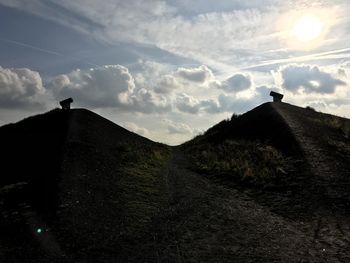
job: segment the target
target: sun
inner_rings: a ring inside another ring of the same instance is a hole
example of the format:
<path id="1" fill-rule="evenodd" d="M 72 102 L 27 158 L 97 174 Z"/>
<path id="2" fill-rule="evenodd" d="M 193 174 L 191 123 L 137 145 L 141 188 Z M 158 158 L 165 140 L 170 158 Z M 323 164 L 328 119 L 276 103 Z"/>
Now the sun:
<path id="1" fill-rule="evenodd" d="M 311 14 L 307 14 L 299 18 L 296 22 L 293 28 L 292 32 L 295 37 L 301 42 L 308 43 L 316 40 L 322 35 L 324 28 L 324 26 L 320 18 L 316 16 Z"/>

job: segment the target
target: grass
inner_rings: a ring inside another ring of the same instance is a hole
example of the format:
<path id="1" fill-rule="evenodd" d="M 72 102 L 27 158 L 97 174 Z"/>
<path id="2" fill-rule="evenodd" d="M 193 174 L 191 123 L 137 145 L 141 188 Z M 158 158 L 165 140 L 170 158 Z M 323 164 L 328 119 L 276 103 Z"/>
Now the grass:
<path id="1" fill-rule="evenodd" d="M 342 134 L 345 138 L 349 139 L 350 137 L 350 124 L 349 120 L 348 120 L 333 116 L 330 116 L 323 119 L 322 119 L 325 125 L 336 130 Z"/>
<path id="2" fill-rule="evenodd" d="M 163 181 L 162 170 L 169 157 L 169 150 L 165 146 L 153 147 L 148 147 L 128 146 L 122 154 L 122 174 L 123 174 L 119 187 L 123 190 L 120 199 L 124 201 L 125 216 L 133 227 L 139 227 L 149 222 L 156 213 L 161 207 L 161 199 L 163 188 Z"/>
<path id="3" fill-rule="evenodd" d="M 236 140 L 226 140 L 218 144 L 203 143 L 201 144 L 193 144 L 186 149 L 192 164 L 192 169 L 202 173 L 210 175 L 223 176 L 229 179 L 257 186 L 264 186 L 272 184 L 277 184 L 283 182 L 290 169 L 290 158 L 285 157 L 278 149 L 270 145 L 252 141 Z"/>
<path id="4" fill-rule="evenodd" d="M 315 124 L 327 127 L 335 133 L 337 133 L 342 136 L 349 140 L 350 136 L 350 122 L 348 119 L 342 118 L 338 116 L 327 114 L 320 113 L 316 111 L 310 107 L 307 107 L 308 110 L 312 111 L 308 118 L 311 122 L 315 123 Z"/>

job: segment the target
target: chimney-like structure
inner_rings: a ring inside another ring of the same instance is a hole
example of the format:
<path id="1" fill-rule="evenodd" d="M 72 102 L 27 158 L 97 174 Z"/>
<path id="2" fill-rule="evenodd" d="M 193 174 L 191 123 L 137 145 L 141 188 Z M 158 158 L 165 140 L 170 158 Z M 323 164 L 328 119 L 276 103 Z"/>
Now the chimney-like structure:
<path id="1" fill-rule="evenodd" d="M 68 98 L 68 99 L 63 100 L 59 102 L 59 103 L 63 110 L 69 110 L 71 107 L 71 103 L 73 103 L 73 99 L 72 98 Z"/>
<path id="2" fill-rule="evenodd" d="M 273 102 L 281 102 L 284 95 L 273 91 L 272 91 L 269 93 L 271 94 L 269 95 L 273 97 Z"/>

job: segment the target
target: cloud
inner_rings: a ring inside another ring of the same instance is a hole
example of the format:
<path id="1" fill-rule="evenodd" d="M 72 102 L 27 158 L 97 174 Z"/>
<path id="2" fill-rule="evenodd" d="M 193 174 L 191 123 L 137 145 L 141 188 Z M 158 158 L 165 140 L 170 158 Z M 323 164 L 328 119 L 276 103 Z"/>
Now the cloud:
<path id="1" fill-rule="evenodd" d="M 219 87 L 220 88 L 221 88 L 228 92 L 237 92 L 249 89 L 250 87 L 251 89 L 252 83 L 251 76 L 247 74 L 243 74 L 239 73 L 232 76 L 223 82 L 222 83 Z"/>
<path id="2" fill-rule="evenodd" d="M 123 104 L 123 94 L 132 93 L 135 88 L 134 80 L 127 68 L 119 65 L 110 65 L 98 68 L 92 68 L 88 70 L 75 70 L 68 74 L 61 75 L 52 80 L 49 85 L 54 93 L 55 97 L 60 99 L 68 97 L 73 97 L 77 102 L 83 106 L 92 107 L 114 107 Z"/>
<path id="3" fill-rule="evenodd" d="M 193 97 L 187 94 L 183 93 L 182 94 L 178 94 L 178 95 L 176 98 L 176 102 L 175 102 L 177 109 L 183 112 L 192 114 L 196 114 L 200 110 L 200 106 L 201 106 L 199 101 Z"/>
<path id="4" fill-rule="evenodd" d="M 163 122 L 166 123 L 168 132 L 170 134 L 192 134 L 196 131 L 195 130 L 191 128 L 186 124 L 181 123 L 177 122 L 174 122 L 170 120 L 166 119 L 164 119 Z"/>
<path id="5" fill-rule="evenodd" d="M 140 127 L 136 124 L 132 122 L 127 122 L 123 124 L 124 128 L 128 129 L 128 130 L 143 136 L 148 136 L 149 134 L 149 130 L 145 129 L 147 128 Z"/>
<path id="6" fill-rule="evenodd" d="M 318 66 L 306 65 L 291 64 L 280 68 L 278 72 L 280 75 L 282 83 L 282 87 L 294 93 L 312 93 L 329 94 L 334 93 L 337 86 L 343 86 L 347 84 L 342 80 L 337 78 L 330 73 L 325 71 Z"/>
<path id="7" fill-rule="evenodd" d="M 101 108 L 112 107 L 116 107 L 130 111 L 147 113 L 168 111 L 172 108 L 169 101 L 166 97 L 157 94 L 143 87 L 136 87 L 134 78 L 126 67 L 119 65 L 108 65 L 102 67 L 85 70 L 75 70 L 68 74 L 61 75 L 53 79 L 49 84 L 49 86 L 56 98 L 60 99 L 68 97 L 73 97 L 78 104 L 85 107 Z"/>
<path id="8" fill-rule="evenodd" d="M 247 111 L 245 110 L 247 109 L 251 109 L 251 105 L 252 101 L 250 100 L 237 99 L 237 97 L 229 95 L 221 94 L 218 98 L 220 105 L 220 107 L 223 112 L 240 113 Z"/>
<path id="9" fill-rule="evenodd" d="M 41 97 L 45 94 L 45 90 L 41 77 L 39 73 L 26 68 L 4 68 L 0 67 L 0 108 L 23 108 L 40 107 L 44 105 L 40 101 Z"/>
<path id="10" fill-rule="evenodd" d="M 195 68 L 180 68 L 177 70 L 177 74 L 184 79 L 188 80 L 189 81 L 198 83 L 203 84 L 213 79 L 214 77 L 212 72 L 207 66 L 203 65 L 199 66 L 201 67 Z"/>
<path id="11" fill-rule="evenodd" d="M 201 109 L 203 109 L 206 113 L 211 114 L 215 114 L 223 112 L 219 104 L 216 100 L 212 99 L 208 99 L 206 100 L 201 100 L 200 103 Z"/>
<path id="12" fill-rule="evenodd" d="M 171 93 L 176 90 L 180 88 L 181 86 L 177 79 L 174 76 L 170 75 L 167 74 L 160 77 L 154 88 L 154 91 L 157 93 L 163 94 L 167 94 Z"/>
<path id="13" fill-rule="evenodd" d="M 125 110 L 140 112 L 149 114 L 154 113 L 163 113 L 168 112 L 172 110 L 172 106 L 170 98 L 167 97 L 160 94 L 155 94 L 152 90 L 148 90 L 144 88 L 137 88 L 133 93 L 129 94 L 124 94 L 122 108 L 127 109 Z"/>
<path id="14" fill-rule="evenodd" d="M 135 74 L 135 83 L 138 87 L 147 89 L 152 90 L 157 94 L 168 95 L 182 87 L 182 85 L 172 71 L 172 67 L 166 64 L 162 64 L 157 62 L 151 61 L 139 60 L 137 64 L 136 63 L 136 68 L 139 68 L 137 74 Z"/>

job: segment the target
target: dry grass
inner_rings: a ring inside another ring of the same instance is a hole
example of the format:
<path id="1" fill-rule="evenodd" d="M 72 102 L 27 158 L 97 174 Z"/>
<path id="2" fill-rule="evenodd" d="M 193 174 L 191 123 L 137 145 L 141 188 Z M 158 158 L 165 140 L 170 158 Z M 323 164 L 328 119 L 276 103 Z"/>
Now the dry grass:
<path id="1" fill-rule="evenodd" d="M 199 172 L 211 175 L 224 175 L 229 178 L 250 184 L 263 186 L 272 183 L 280 182 L 287 174 L 287 172 L 290 168 L 288 164 L 288 159 L 284 157 L 280 151 L 269 145 L 257 142 L 253 142 L 233 140 L 227 140 L 219 144 L 208 144 L 210 143 L 193 145 L 187 148 L 187 152 L 192 160 L 193 169 Z"/>

